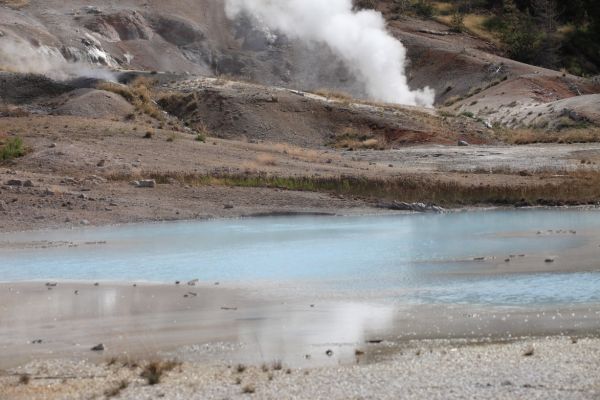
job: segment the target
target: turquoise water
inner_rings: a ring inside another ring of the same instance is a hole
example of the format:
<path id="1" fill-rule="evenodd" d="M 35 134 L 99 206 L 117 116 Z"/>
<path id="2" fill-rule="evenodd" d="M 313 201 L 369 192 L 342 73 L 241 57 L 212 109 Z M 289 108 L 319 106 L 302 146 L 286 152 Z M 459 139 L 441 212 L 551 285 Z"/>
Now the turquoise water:
<path id="1" fill-rule="evenodd" d="M 388 297 L 391 301 L 425 303 L 516 304 L 600 302 L 600 250 L 596 267 L 598 272 L 502 274 L 478 274 L 477 268 L 490 268 L 496 264 L 465 262 L 474 258 L 495 256 L 502 260 L 510 254 L 560 255 L 564 251 L 583 244 L 591 238 L 585 232 L 600 231 L 600 211 L 517 210 L 485 212 L 392 216 L 338 217 L 284 217 L 136 225 L 0 235 L 0 243 L 26 243 L 46 241 L 72 242 L 78 246 L 12 249 L 6 245 L 0 248 L 0 281 L 38 280 L 43 279 L 146 281 L 170 282 L 198 278 L 203 281 L 255 283 L 297 282 L 298 286 L 318 285 L 324 290 L 343 291 Z M 538 230 L 577 230 L 577 234 L 535 235 Z"/>

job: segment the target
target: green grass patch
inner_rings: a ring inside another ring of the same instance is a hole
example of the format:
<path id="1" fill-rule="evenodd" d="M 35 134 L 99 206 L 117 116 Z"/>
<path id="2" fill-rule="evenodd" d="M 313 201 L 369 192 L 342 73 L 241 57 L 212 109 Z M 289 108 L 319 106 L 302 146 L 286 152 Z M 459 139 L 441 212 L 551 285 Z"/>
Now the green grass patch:
<path id="1" fill-rule="evenodd" d="M 23 141 L 20 137 L 14 137 L 8 139 L 2 144 L 0 144 L 0 161 L 7 161 L 16 158 L 24 156 L 26 154 L 26 150 Z"/>

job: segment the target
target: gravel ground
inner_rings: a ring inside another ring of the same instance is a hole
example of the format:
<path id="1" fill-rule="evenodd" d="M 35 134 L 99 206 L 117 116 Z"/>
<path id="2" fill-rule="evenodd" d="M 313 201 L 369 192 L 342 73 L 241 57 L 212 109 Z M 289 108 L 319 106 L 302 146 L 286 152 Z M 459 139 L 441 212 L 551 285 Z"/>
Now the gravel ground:
<path id="1" fill-rule="evenodd" d="M 277 369 L 272 365 L 243 367 L 222 365 L 182 364 L 163 374 L 158 384 L 150 385 L 140 376 L 144 366 L 123 365 L 119 361 L 111 365 L 56 361 L 38 362 L 7 372 L 0 378 L 0 391 L 5 399 L 89 399 L 115 396 L 124 399 L 228 399 L 249 398 L 272 399 L 451 399 L 478 398 L 511 399 L 598 399 L 600 395 L 600 338 L 573 339 L 556 337 L 495 344 L 472 345 L 443 341 L 419 341 L 406 344 L 375 364 L 341 366 L 312 369 Z M 18 382 L 22 374 L 31 374 L 29 383 Z"/>

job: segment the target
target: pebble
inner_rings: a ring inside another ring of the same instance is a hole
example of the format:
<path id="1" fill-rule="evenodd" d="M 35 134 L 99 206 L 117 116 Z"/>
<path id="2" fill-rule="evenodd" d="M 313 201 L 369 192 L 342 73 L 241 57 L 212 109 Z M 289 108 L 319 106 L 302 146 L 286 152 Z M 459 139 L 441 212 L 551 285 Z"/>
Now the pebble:
<path id="1" fill-rule="evenodd" d="M 105 346 L 101 343 L 95 346 L 90 349 L 92 351 L 100 352 L 105 350 Z"/>

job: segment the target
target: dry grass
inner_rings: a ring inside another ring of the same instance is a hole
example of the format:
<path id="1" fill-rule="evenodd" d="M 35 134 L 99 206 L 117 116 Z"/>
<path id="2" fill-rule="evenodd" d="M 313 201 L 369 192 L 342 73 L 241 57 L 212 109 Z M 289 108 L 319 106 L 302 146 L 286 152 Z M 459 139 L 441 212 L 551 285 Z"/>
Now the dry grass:
<path id="1" fill-rule="evenodd" d="M 481 185 L 478 180 L 460 180 L 452 178 L 441 178 L 419 175 L 406 175 L 392 178 L 340 177 L 289 177 L 271 176 L 263 173 L 253 174 L 212 174 L 212 175 L 159 172 L 146 171 L 139 175 L 124 174 L 111 176 L 109 179 L 128 182 L 143 176 L 148 179 L 154 179 L 159 183 L 168 183 L 174 180 L 184 184 L 195 186 L 218 186 L 274 188 L 299 191 L 323 192 L 375 201 L 390 200 L 431 203 L 449 207 L 472 205 L 566 205 L 595 204 L 600 201 L 600 172 L 594 171 L 571 172 L 557 178 L 554 174 L 533 176 L 522 181 L 502 180 Z"/>
<path id="2" fill-rule="evenodd" d="M 266 153 L 262 153 L 257 156 L 255 160 L 258 165 L 265 166 L 275 166 L 277 165 L 277 161 L 275 157 L 271 155 Z"/>
<path id="3" fill-rule="evenodd" d="M 324 97 L 328 99 L 331 99 L 339 101 L 343 103 L 349 103 L 354 101 L 354 97 L 350 94 L 345 92 L 337 91 L 325 88 L 321 88 L 312 92 L 316 95 Z"/>
<path id="4" fill-rule="evenodd" d="M 293 159 L 298 160 L 312 162 L 317 162 L 322 158 L 320 153 L 318 151 L 314 150 L 291 145 L 289 144 L 278 143 L 271 146 L 271 150 L 290 157 Z"/>
<path id="5" fill-rule="evenodd" d="M 0 104 L 0 117 L 27 117 L 31 115 L 28 111 L 20 107 L 9 105 L 4 104 Z"/>
<path id="6" fill-rule="evenodd" d="M 19 384 L 24 385 L 28 385 L 30 382 L 31 378 L 29 374 L 21 374 L 19 377 Z"/>
<path id="7" fill-rule="evenodd" d="M 522 129 L 506 130 L 500 131 L 498 135 L 500 139 L 507 143 L 521 145 L 540 143 L 559 143 L 563 144 L 576 143 L 591 143 L 600 142 L 600 128 L 596 127 L 591 127 L 584 129 L 565 129 L 560 131 L 550 132 L 544 130 L 528 129 Z"/>
<path id="8" fill-rule="evenodd" d="M 28 5 L 30 2 L 29 0 L 0 0 L 0 5 L 5 6 L 7 6 L 14 9 L 19 9 L 24 7 Z"/>
<path id="9" fill-rule="evenodd" d="M 252 384 L 247 384 L 242 387 L 242 393 L 247 394 L 252 394 L 256 392 L 256 387 Z"/>
<path id="10" fill-rule="evenodd" d="M 336 135 L 331 145 L 336 148 L 359 149 L 376 149 L 381 150 L 386 148 L 387 146 L 384 139 L 373 135 L 369 130 L 352 127 L 345 127 L 338 133 Z"/>
<path id="11" fill-rule="evenodd" d="M 147 115 L 160 121 L 164 121 L 164 115 L 153 98 L 154 98 L 153 88 L 155 84 L 153 80 L 142 77 L 137 78 L 128 85 L 124 85 L 110 82 L 103 82 L 98 85 L 97 89 L 111 92 L 121 96 L 135 107 L 137 111 Z"/>
<path id="12" fill-rule="evenodd" d="M 121 381 L 117 383 L 114 387 L 107 389 L 104 393 L 104 395 L 108 398 L 116 397 L 120 395 L 122 391 L 126 389 L 129 385 L 129 382 L 125 380 L 121 380 Z"/>
<path id="13" fill-rule="evenodd" d="M 180 362 L 172 360 L 168 361 L 154 361 L 150 362 L 143 367 L 140 377 L 144 378 L 149 385 L 154 385 L 159 384 L 164 374 L 171 371 L 177 367 L 181 366 Z"/>

